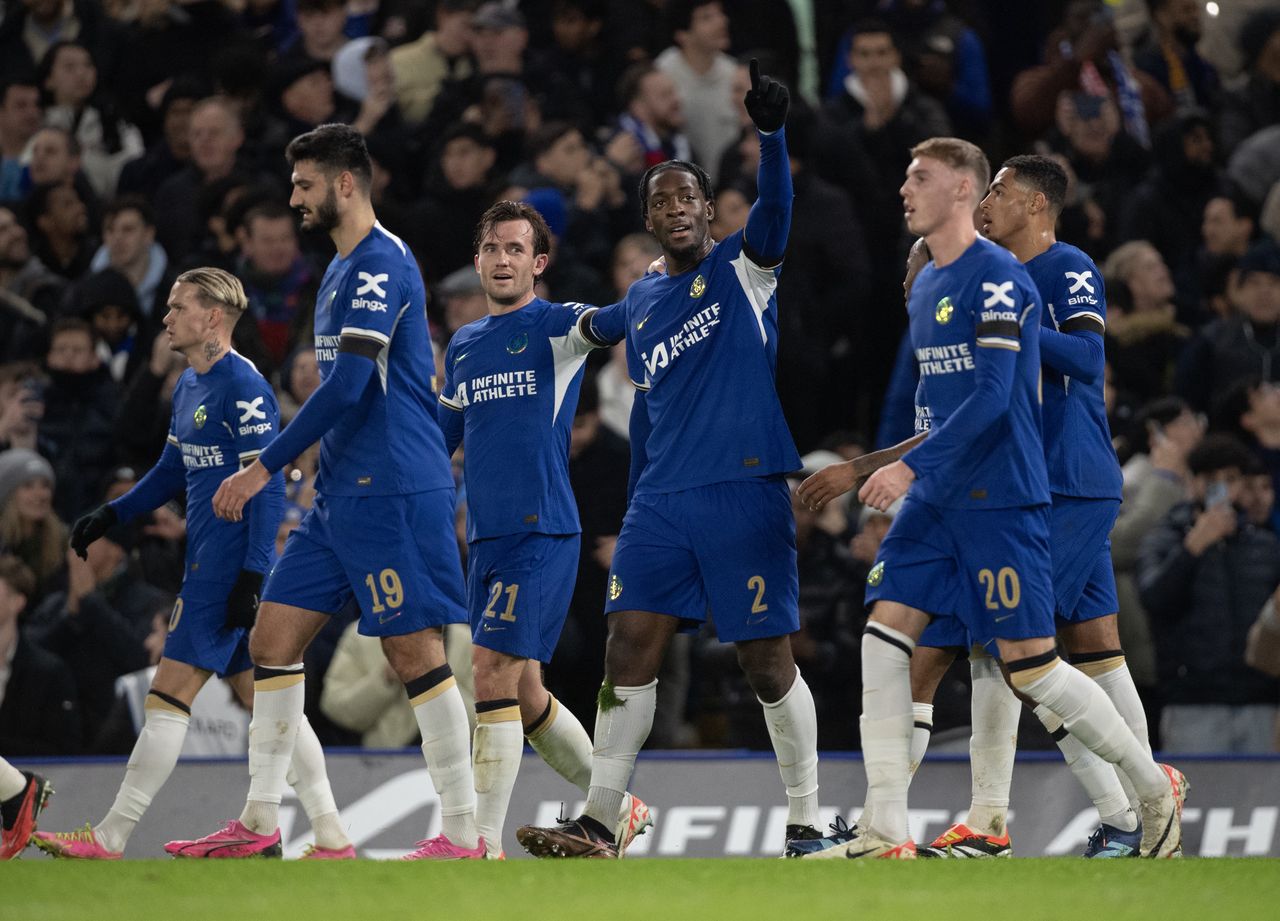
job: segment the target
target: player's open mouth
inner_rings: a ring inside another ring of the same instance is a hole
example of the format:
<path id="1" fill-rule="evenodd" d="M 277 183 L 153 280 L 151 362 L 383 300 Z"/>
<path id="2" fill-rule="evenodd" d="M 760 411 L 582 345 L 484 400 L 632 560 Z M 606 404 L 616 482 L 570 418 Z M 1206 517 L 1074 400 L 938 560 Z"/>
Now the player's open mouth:
<path id="1" fill-rule="evenodd" d="M 686 235 L 691 232 L 692 226 L 688 224 L 680 224 L 678 225 L 674 225 L 669 228 L 669 236 L 673 237 Z"/>

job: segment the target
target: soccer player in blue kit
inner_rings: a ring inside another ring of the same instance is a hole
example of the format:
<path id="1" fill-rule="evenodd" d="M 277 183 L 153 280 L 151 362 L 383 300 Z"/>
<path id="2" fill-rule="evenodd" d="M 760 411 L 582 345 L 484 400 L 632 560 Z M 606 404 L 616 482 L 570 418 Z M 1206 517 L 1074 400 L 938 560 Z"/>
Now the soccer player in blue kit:
<path id="1" fill-rule="evenodd" d="M 858 497 L 879 510 L 907 495 L 868 579 L 867 599 L 874 605 L 863 639 L 863 750 L 868 779 L 867 812 L 853 829 L 838 833 L 807 857 L 913 858 L 917 852 L 906 825 L 913 719 L 910 668 L 912 650 L 934 614 L 958 619 L 966 636 L 995 643 L 1016 690 L 1054 713 L 1087 748 L 1127 773 L 1139 795 L 1144 831 L 1139 851 L 1145 856 L 1174 856 L 1180 844 L 1180 822 L 1171 785 L 1098 684 L 1059 660 L 1055 652 L 1050 550 L 1050 493 L 1041 432 L 1039 330 L 1041 301 L 1032 279 L 1009 252 L 975 234 L 973 213 L 990 175 L 984 154 L 972 144 L 953 138 L 934 138 L 917 145 L 901 191 L 908 230 L 925 238 L 933 257 L 915 281 L 908 307 L 911 333 L 932 419 L 930 435 L 901 458 L 871 474 Z"/>
<path id="2" fill-rule="evenodd" d="M 197 268 L 179 275 L 171 290 L 163 326 L 171 348 L 185 356 L 189 365 L 174 388 L 170 431 L 161 459 L 129 492 L 76 521 L 71 538 L 72 549 L 83 558 L 94 540 L 187 491 L 187 545 L 182 590 L 173 611 L 163 653 L 146 699 L 144 723 L 113 806 L 100 824 L 62 833 L 38 832 L 33 843 L 57 857 L 119 860 L 132 831 L 173 770 L 187 732 L 192 702 L 213 673 L 226 678 L 245 705 L 252 703 L 254 690 L 248 640 L 263 579 L 275 559 L 275 538 L 283 513 L 283 477 L 276 475 L 250 505 L 243 519 L 232 523 L 215 517 L 209 501 L 229 471 L 254 461 L 278 430 L 279 410 L 273 390 L 254 365 L 231 348 L 232 328 L 248 306 L 240 280 L 219 268 Z M 340 823 L 318 739 L 304 717 L 289 771 L 292 782 L 315 828 L 316 842 L 310 855 L 321 859 L 356 856 Z"/>
<path id="3" fill-rule="evenodd" d="M 583 318 L 579 326 L 586 337 L 602 345 L 626 338 L 631 379 L 640 391 L 632 419 L 634 492 L 616 546 L 607 592 L 609 626 L 604 683 L 600 691 L 590 788 L 583 816 L 555 827 L 521 827 L 516 837 L 535 857 L 616 857 L 614 828 L 639 750 L 651 730 L 656 698 L 656 676 L 670 639 L 684 624 L 713 621 L 720 640 L 736 644 L 740 666 L 761 702 L 789 799 L 787 836 L 817 836 L 817 735 L 813 699 L 795 664 L 788 636 L 799 628 L 794 520 L 784 475 L 801 467 L 773 386 L 778 330 L 775 288 L 789 230 L 792 189 L 783 128 L 789 103 L 788 90 L 751 65 L 751 88 L 744 101 L 760 137 L 759 195 L 744 229 L 715 244 L 707 229 L 714 210 L 707 174 L 694 164 L 673 160 L 651 167 L 639 186 L 647 225 L 663 249 L 667 273 L 649 275 L 632 285 L 623 301 Z"/>
<path id="4" fill-rule="evenodd" d="M 1121 499 L 1121 471 L 1111 441 L 1103 394 L 1106 299 L 1101 273 L 1085 253 L 1056 239 L 1055 224 L 1066 199 L 1068 179 L 1063 167 L 1047 156 L 1015 156 L 1004 163 L 980 205 L 983 235 L 1011 251 L 1027 270 L 1044 301 L 1040 336 L 1043 377 L 1044 444 L 1052 503 L 1050 535 L 1057 630 L 1075 666 L 1102 686 L 1144 748 L 1150 752 L 1145 714 L 1121 649 L 1117 623 L 1118 607 L 1109 539 Z M 1019 709 L 990 655 L 971 656 L 974 677 L 973 740 L 974 799 L 966 822 L 951 827 L 920 853 L 930 856 L 1002 856 L 1012 852 L 1006 822 Z M 1086 857 L 1137 857 L 1141 838 L 1138 797 L 1128 777 L 1089 751 L 1063 727 L 1063 720 L 1041 704 L 1034 711 L 1061 748 L 1073 772 L 1099 809 L 1101 823 L 1085 852 Z M 922 636 L 912 664 L 913 698 L 926 707 L 957 650 L 969 644 L 943 621 L 934 622 Z M 1172 766 L 1161 765 L 1173 788 L 1179 813 L 1188 787 L 1185 777 Z M 922 755 L 929 735 L 917 731 L 913 739 L 913 763 Z"/>
<path id="5" fill-rule="evenodd" d="M 354 596 L 360 607 L 360 633 L 379 637 L 390 666 L 404 683 L 421 731 L 430 776 L 440 798 L 441 832 L 408 856 L 414 859 L 482 858 L 486 847 L 476 834 L 467 714 L 444 654 L 442 626 L 465 621 L 461 569 L 454 536 L 454 484 L 430 389 L 433 368 L 420 270 L 405 244 L 378 225 L 370 198 L 372 164 L 362 136 L 347 125 L 323 125 L 294 139 L 285 152 L 293 171 L 291 205 L 301 212 L 303 228 L 328 231 L 337 249 L 318 290 L 315 320 L 315 347 L 322 382 L 284 432 L 271 441 L 254 462 L 223 482 L 212 502 L 218 517 L 239 521 L 243 507 L 286 464 L 319 439 L 321 448 L 316 503 L 289 539 L 266 584 L 260 617 L 251 639 L 256 691 L 249 747 L 251 785 L 241 819 L 179 850 L 183 856 L 250 857 L 269 849 L 279 840 L 277 809 L 304 702 L 303 651 L 326 622 Z"/>
<path id="6" fill-rule="evenodd" d="M 586 793 L 591 771 L 591 741 L 578 719 L 544 688 L 541 665 L 551 660 L 565 620 L 576 580 L 581 529 L 568 474 L 569 442 L 585 361 L 597 344 L 584 338 L 576 323 L 585 305 L 550 303 L 534 295 L 534 282 L 548 264 L 551 234 L 542 216 L 529 204 L 501 200 L 483 214 L 475 235 L 475 262 L 490 314 L 459 329 L 447 347 L 438 413 L 449 455 L 463 443 L 467 509 L 467 603 L 472 622 L 477 723 L 473 745 L 478 830 L 492 856 L 500 855 L 503 825 L 522 757 L 524 738 L 559 773 Z M 646 804 L 628 794 L 615 825 L 620 857 L 634 836 L 652 824 Z"/>

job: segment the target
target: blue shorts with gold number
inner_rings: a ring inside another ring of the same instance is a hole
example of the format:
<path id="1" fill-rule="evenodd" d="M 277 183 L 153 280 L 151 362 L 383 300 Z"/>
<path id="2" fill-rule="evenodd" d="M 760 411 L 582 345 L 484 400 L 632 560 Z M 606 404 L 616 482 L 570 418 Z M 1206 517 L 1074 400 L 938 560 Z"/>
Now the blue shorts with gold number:
<path id="1" fill-rule="evenodd" d="M 576 581 L 581 535 L 549 535 L 537 533 L 521 533 L 474 541 L 469 544 L 467 583 L 467 604 L 476 645 L 510 655 L 546 663 L 550 661 L 561 634 Z"/>
<path id="2" fill-rule="evenodd" d="M 1080 622 L 1118 613 L 1118 600 L 1109 537 L 1119 510 L 1119 500 L 1067 497 L 1055 494 L 1052 508 L 1051 541 L 1056 614 L 1060 621 Z"/>
<path id="3" fill-rule="evenodd" d="M 215 673 L 222 677 L 236 674 L 253 668 L 248 651 L 248 629 L 225 627 L 227 598 L 232 588 L 232 584 L 192 583 L 184 584 L 170 616 L 168 633 L 162 653 L 164 657 Z"/>
<path id="4" fill-rule="evenodd" d="M 943 509 L 908 497 L 884 540 L 868 580 L 867 604 L 880 600 L 894 601 L 940 616 L 921 638 L 922 645 L 939 646 L 987 644 L 994 639 L 1022 639 L 1054 635 L 1054 606 L 1049 547 L 1050 506 L 992 509 Z"/>
<path id="5" fill-rule="evenodd" d="M 798 583 L 794 517 L 789 489 L 783 477 L 722 482 L 666 494 L 645 494 L 634 497 L 625 516 L 613 558 L 607 592 L 605 612 L 640 611 L 664 614 L 695 623 L 711 619 L 722 643 L 787 635 L 799 629 Z"/>
<path id="6" fill-rule="evenodd" d="M 461 566 L 454 527 L 454 489 L 448 488 L 405 495 L 356 497 L 319 495 L 298 528 L 289 534 L 283 553 L 266 582 L 261 600 L 328 614 L 338 613 L 354 596 L 360 607 L 359 633 L 370 636 L 404 635 L 427 628 L 466 622 Z"/>

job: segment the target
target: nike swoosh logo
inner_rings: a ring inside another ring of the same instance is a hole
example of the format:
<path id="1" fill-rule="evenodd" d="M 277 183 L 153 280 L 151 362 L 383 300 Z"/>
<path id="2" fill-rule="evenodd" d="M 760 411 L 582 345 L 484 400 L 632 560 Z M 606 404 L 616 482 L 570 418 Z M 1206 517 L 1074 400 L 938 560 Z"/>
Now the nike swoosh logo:
<path id="1" fill-rule="evenodd" d="M 454 360 L 455 365 L 460 362 L 470 354 L 468 352 L 458 356 Z"/>
<path id="2" fill-rule="evenodd" d="M 636 324 L 635 329 L 638 330 L 642 329 L 652 315 L 650 314 L 642 320 Z"/>
<path id="3" fill-rule="evenodd" d="M 488 624 L 482 624 L 482 628 L 483 632 L 496 632 L 501 631 L 507 629 L 504 627 L 493 627 Z"/>
<path id="4" fill-rule="evenodd" d="M 1016 615 L 1012 614 L 1008 614 L 1002 616 L 993 618 L 993 622 L 1001 622 L 1011 618 Z"/>
<path id="5" fill-rule="evenodd" d="M 388 616 L 386 615 L 380 615 L 378 621 L 381 626 L 400 616 L 404 612 L 398 611 Z"/>
<path id="6" fill-rule="evenodd" d="M 761 624 L 766 622 L 768 618 L 765 616 L 753 619 L 751 618 L 747 618 L 746 625 L 749 626 L 753 626 Z"/>

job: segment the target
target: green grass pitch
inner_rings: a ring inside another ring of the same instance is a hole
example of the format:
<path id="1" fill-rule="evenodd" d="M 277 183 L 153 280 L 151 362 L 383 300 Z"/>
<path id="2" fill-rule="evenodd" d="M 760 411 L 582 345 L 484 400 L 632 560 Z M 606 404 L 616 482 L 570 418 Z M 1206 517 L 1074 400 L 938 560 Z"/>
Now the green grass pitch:
<path id="1" fill-rule="evenodd" d="M 131 861 L 109 864 L 29 859 L 0 866 L 0 914 L 7 919 L 59 919 L 196 921 L 207 918 L 323 921 L 327 919 L 420 919 L 501 921 L 513 917 L 575 921 L 743 921 L 846 917 L 865 921 L 952 918 L 979 921 L 1087 921 L 1095 918 L 1110 921 L 1233 921 L 1277 916 L 1280 904 L 1280 860 L 1258 858 L 1167 861 L 1100 861 L 1062 858 L 972 862 L 852 863 L 847 861 L 717 860 L 639 860 L 619 862 L 393 863 L 388 862 L 314 863 L 267 861 Z"/>

